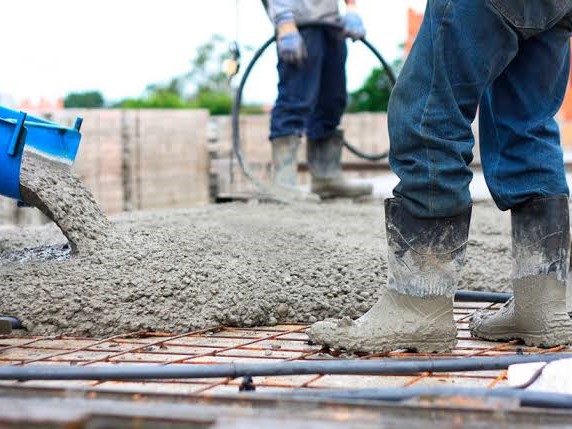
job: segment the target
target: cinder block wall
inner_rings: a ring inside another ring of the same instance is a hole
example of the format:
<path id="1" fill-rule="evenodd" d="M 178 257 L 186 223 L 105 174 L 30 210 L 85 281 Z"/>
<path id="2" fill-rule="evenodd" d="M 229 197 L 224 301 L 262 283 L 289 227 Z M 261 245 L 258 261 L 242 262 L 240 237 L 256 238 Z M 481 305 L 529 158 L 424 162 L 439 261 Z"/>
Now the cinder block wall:
<path id="1" fill-rule="evenodd" d="M 218 132 L 216 145 L 212 146 L 213 159 L 212 164 L 212 174 L 217 177 L 217 187 L 221 195 L 237 195 L 248 194 L 255 190 L 254 186 L 246 179 L 242 175 L 236 160 L 231 164 L 232 129 L 230 119 L 226 117 L 216 117 L 211 119 L 214 128 Z M 370 154 L 378 154 L 389 150 L 389 139 L 387 113 L 359 113 L 343 115 L 341 126 L 344 130 L 346 139 L 354 146 L 363 152 Z M 264 182 L 270 180 L 271 162 L 270 144 L 268 140 L 270 115 L 256 115 L 241 117 L 241 146 L 248 164 L 255 176 Z M 352 163 L 353 167 L 360 166 L 365 168 L 356 168 L 345 172 L 346 177 L 354 179 L 374 177 L 387 172 L 387 160 L 373 164 L 356 156 L 347 150 L 343 150 L 343 163 Z M 298 152 L 298 159 L 301 164 L 306 162 L 306 149 L 304 140 Z M 299 183 L 308 185 L 310 179 L 308 172 L 299 174 Z M 479 149 L 477 143 L 474 150 L 475 157 L 473 163 L 476 168 L 480 165 Z M 473 125 L 473 132 L 478 142 L 478 125 L 476 121 Z"/>
<path id="2" fill-rule="evenodd" d="M 383 113 L 361 113 L 357 114 L 347 114 L 343 117 L 341 126 L 344 130 L 347 139 L 363 151 L 372 153 L 387 150 L 389 146 L 389 138 L 387 128 L 387 115 Z M 270 115 L 250 115 L 241 117 L 240 125 L 241 129 L 242 147 L 245 153 L 248 152 L 250 158 L 254 161 L 262 161 L 267 162 L 270 158 L 270 145 L 268 140 Z M 232 131 L 230 117 L 213 117 L 212 120 L 218 133 L 219 153 L 230 153 L 232 145 Z M 343 161 L 348 162 L 359 162 L 363 161 L 345 150 Z M 299 160 L 305 161 L 305 145 L 299 152 Z"/>
<path id="3" fill-rule="evenodd" d="M 106 213 L 111 214 L 129 210 L 184 207 L 208 204 L 211 194 L 235 196 L 252 192 L 254 187 L 243 176 L 235 160 L 231 165 L 232 133 L 230 117 L 209 117 L 208 111 L 196 110 L 64 110 L 51 114 L 51 120 L 72 126 L 76 116 L 84 117 L 82 143 L 74 170 L 92 192 Z M 254 115 L 241 117 L 242 150 L 255 175 L 265 182 L 269 180 L 270 172 L 269 115 Z M 363 151 L 370 153 L 380 153 L 389 148 L 386 114 L 380 113 L 345 114 L 342 125 L 348 140 Z M 46 221 L 36 209 L 17 209 L 14 201 L 0 198 L 0 224 L 38 224 Z M 381 174 L 380 170 L 363 170 L 347 172 L 348 177 L 363 178 Z M 348 152 L 344 151 L 344 162 L 371 165 Z M 299 162 L 305 163 L 305 144 L 299 149 Z M 300 184 L 309 184 L 309 175 L 303 172 L 300 176 Z M 475 162 L 479 163 L 477 148 Z"/>
<path id="4" fill-rule="evenodd" d="M 182 207 L 207 204 L 209 200 L 208 172 L 207 129 L 209 118 L 208 111 L 199 110 L 64 110 L 55 112 L 48 117 L 54 121 L 71 126 L 77 115 L 85 118 L 82 127 L 82 141 L 74 169 L 108 215 L 126 210 Z M 46 221 L 36 209 L 18 209 L 14 201 L 0 197 L 0 224 L 38 224 Z"/>

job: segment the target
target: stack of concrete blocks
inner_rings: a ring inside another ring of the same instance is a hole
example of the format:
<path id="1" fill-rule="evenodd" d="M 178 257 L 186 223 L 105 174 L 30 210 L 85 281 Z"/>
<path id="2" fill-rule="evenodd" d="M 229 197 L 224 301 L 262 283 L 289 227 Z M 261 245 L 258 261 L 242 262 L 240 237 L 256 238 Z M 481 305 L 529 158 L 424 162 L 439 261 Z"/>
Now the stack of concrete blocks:
<path id="1" fill-rule="evenodd" d="M 215 200 L 223 200 L 227 198 L 247 198 L 257 189 L 242 173 L 237 160 L 232 151 L 232 118 L 225 116 L 211 117 L 211 142 L 210 146 L 212 191 Z M 269 119 L 268 115 L 251 115 L 241 117 L 240 121 L 241 137 L 241 148 L 245 159 L 253 174 L 263 182 L 270 180 L 271 155 L 270 146 L 268 142 L 268 129 Z"/>
<path id="2" fill-rule="evenodd" d="M 82 131 L 82 141 L 73 171 L 79 176 L 86 187 L 93 193 L 95 198 L 106 213 L 111 214 L 119 212 L 123 209 L 123 194 L 121 170 L 122 138 L 122 112 L 118 110 L 64 110 L 53 115 L 52 119 L 56 122 L 71 125 L 77 116 L 83 117 Z"/>
<path id="3" fill-rule="evenodd" d="M 122 162 L 124 199 L 124 210 L 186 207 L 209 203 L 208 179 L 207 127 L 209 116 L 207 111 L 199 110 L 141 110 L 129 112 L 124 119 L 125 124 Z"/>
<path id="4" fill-rule="evenodd" d="M 39 211 L 31 208 L 25 209 L 19 208 L 16 201 L 4 197 L 0 197 L 0 225 L 40 225 L 45 223 L 49 220 Z"/>
<path id="5" fill-rule="evenodd" d="M 387 118 L 387 113 L 359 113 L 343 115 L 341 127 L 344 130 L 347 141 L 361 151 L 370 154 L 376 154 L 388 151 L 389 147 L 389 138 Z M 347 150 L 343 151 L 343 162 L 360 163 L 371 163 L 356 156 Z M 355 175 L 370 175 L 370 173 L 360 173 Z"/>
<path id="6" fill-rule="evenodd" d="M 88 186 L 107 213 L 135 210 L 185 207 L 209 203 L 207 135 L 208 112 L 204 110 L 105 110 L 99 111 L 99 116 L 91 121 L 84 120 L 82 151 L 76 165 L 76 170 Z M 92 122 L 93 129 L 87 126 L 86 122 Z M 65 111 L 68 115 L 76 112 Z"/>
<path id="7" fill-rule="evenodd" d="M 50 120 L 71 126 L 77 115 L 83 117 L 82 142 L 74 170 L 93 193 L 96 199 L 106 213 L 111 215 L 122 211 L 182 207 L 207 204 L 209 200 L 209 163 L 207 147 L 207 126 L 210 114 L 204 110 L 138 110 L 98 109 L 94 110 L 62 110 L 49 115 Z M 35 224 L 45 222 L 45 218 L 35 209 L 15 209 L 15 202 L 7 199 L 0 199 L 0 224 Z"/>

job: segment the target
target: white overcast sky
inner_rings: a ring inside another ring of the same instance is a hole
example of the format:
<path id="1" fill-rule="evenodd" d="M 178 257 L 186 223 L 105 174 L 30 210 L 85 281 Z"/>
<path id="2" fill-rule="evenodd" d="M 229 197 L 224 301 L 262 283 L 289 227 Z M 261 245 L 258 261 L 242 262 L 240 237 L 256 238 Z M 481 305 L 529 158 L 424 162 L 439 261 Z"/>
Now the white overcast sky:
<path id="1" fill-rule="evenodd" d="M 108 100 L 140 95 L 148 83 L 163 81 L 186 71 L 197 47 L 209 39 L 213 33 L 219 33 L 230 39 L 238 38 L 240 45 L 260 46 L 271 34 L 272 28 L 258 0 L 50 0 L 4 1 L 2 5 L 4 43 L 1 50 L 4 60 L 0 75 L 0 94 L 10 94 L 16 99 L 45 97 L 56 99 L 71 91 L 100 90 Z M 368 32 L 368 39 L 391 61 L 398 55 L 397 47 L 406 38 L 407 8 L 412 7 L 422 11 L 426 0 L 360 0 L 359 4 Z M 256 68 L 245 92 L 245 98 L 251 101 L 271 102 L 275 96 L 276 75 L 275 68 L 275 55 L 273 51 L 265 55 Z M 376 64 L 376 59 L 361 46 L 351 46 L 347 69 L 350 89 L 357 87 Z"/>

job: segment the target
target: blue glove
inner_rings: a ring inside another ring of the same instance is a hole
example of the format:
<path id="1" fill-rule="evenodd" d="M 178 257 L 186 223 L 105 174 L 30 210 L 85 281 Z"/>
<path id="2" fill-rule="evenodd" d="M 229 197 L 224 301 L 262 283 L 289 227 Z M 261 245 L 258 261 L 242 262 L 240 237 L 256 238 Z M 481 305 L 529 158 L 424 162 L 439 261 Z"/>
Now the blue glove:
<path id="1" fill-rule="evenodd" d="M 342 22 L 344 26 L 344 31 L 345 35 L 349 37 L 354 41 L 359 40 L 365 38 L 366 32 L 363 22 L 360 16 L 355 12 L 349 12 L 343 17 Z"/>
<path id="2" fill-rule="evenodd" d="M 280 35 L 277 42 L 278 46 L 278 55 L 281 60 L 287 63 L 301 65 L 307 59 L 307 50 L 303 39 L 298 31 L 293 31 Z"/>

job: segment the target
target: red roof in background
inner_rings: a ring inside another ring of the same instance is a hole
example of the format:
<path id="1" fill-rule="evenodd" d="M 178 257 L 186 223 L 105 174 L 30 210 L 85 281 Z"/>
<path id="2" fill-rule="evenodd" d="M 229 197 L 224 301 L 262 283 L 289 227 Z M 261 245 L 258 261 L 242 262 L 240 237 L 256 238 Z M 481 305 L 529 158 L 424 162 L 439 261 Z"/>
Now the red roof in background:
<path id="1" fill-rule="evenodd" d="M 410 51 L 417 34 L 420 28 L 423 18 L 423 13 L 419 13 L 409 7 L 408 12 L 408 35 L 407 39 L 405 43 L 405 54 L 407 55 Z"/>

